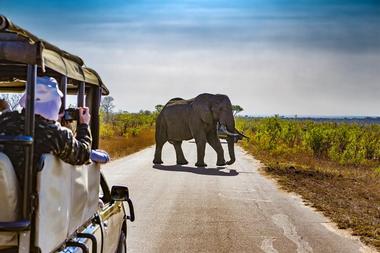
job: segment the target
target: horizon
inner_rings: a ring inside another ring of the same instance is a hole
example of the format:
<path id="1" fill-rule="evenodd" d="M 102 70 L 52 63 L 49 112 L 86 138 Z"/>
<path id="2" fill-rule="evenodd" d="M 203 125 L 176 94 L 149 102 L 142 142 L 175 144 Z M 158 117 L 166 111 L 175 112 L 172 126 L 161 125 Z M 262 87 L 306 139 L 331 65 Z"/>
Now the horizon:
<path id="1" fill-rule="evenodd" d="M 111 92 L 111 96 L 115 98 L 116 110 L 138 111 L 143 107 L 153 111 L 156 104 L 164 104 L 173 97 L 191 98 L 203 92 L 227 94 L 233 103 L 244 107 L 244 113 L 251 115 L 278 115 L 379 116 L 380 100 L 379 77 L 380 61 L 380 2 L 369 0 L 359 2 L 351 1 L 300 0 L 296 2 L 289 0 L 268 0 L 240 1 L 213 0 L 206 2 L 198 0 L 174 1 L 115 1 L 111 2 L 95 1 L 43 1 L 37 5 L 27 1 L 2 0 L 2 13 L 18 25 L 61 48 L 82 58 L 87 65 L 97 70 Z"/>
<path id="2" fill-rule="evenodd" d="M 275 117 L 277 116 L 281 118 L 298 118 L 303 119 L 301 118 L 322 119 L 364 119 L 368 118 L 375 119 L 380 119 L 380 115 L 320 115 L 315 115 L 309 114 L 303 115 L 291 114 L 293 115 L 272 114 L 245 114 L 243 109 L 243 111 L 233 116 L 238 117 L 263 118 Z M 147 109 L 141 109 L 137 111 L 131 111 L 119 109 L 120 110 L 113 110 L 113 113 L 142 113 L 146 111 L 148 111 L 151 113 L 155 112 L 155 110 Z"/>

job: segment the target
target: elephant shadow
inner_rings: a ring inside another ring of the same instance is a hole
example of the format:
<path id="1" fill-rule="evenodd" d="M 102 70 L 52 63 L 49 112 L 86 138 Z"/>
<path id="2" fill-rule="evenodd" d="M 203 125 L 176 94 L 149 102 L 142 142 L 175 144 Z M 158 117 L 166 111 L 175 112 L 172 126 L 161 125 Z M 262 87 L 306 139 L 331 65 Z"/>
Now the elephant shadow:
<path id="1" fill-rule="evenodd" d="M 207 168 L 201 167 L 194 167 L 178 165 L 154 165 L 153 168 L 159 170 L 169 171 L 180 172 L 187 172 L 197 174 L 213 176 L 236 176 L 240 173 L 233 169 L 229 170 L 229 172 L 224 171 L 220 171 L 222 170 L 226 168 L 226 167 Z"/>

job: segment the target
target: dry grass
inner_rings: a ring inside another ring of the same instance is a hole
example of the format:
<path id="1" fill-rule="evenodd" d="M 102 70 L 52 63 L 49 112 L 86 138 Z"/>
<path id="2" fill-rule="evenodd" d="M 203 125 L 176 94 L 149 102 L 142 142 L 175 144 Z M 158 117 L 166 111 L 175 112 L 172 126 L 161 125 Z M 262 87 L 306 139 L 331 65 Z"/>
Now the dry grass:
<path id="1" fill-rule="evenodd" d="M 125 137 L 123 136 L 118 136 L 103 138 L 100 139 L 100 148 L 106 150 L 110 155 L 112 160 L 134 153 L 145 148 L 154 144 L 155 142 L 154 138 L 155 132 L 153 128 L 148 128 L 141 131 L 135 136 L 129 135 Z"/>
<path id="2" fill-rule="evenodd" d="M 252 146 L 244 147 L 251 153 L 266 164 L 265 172 L 276 178 L 280 185 L 286 190 L 295 192 L 303 196 L 304 199 L 314 207 L 322 212 L 337 224 L 339 228 L 352 230 L 354 235 L 360 236 L 362 241 L 376 247 L 380 251 L 380 174 L 377 170 L 374 164 L 356 167 L 350 166 L 343 166 L 333 162 L 316 159 L 306 154 L 298 154 L 282 156 L 271 156 L 264 152 L 259 151 Z"/>

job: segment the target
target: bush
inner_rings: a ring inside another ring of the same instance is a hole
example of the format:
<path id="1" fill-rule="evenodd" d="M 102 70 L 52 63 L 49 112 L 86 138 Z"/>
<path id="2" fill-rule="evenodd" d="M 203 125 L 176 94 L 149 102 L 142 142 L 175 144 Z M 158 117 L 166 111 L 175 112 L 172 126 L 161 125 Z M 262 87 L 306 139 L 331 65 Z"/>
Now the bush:
<path id="1" fill-rule="evenodd" d="M 318 159 L 325 159 L 337 162 L 343 165 L 357 165 L 380 161 L 380 125 L 365 125 L 345 123 L 317 122 L 288 120 L 277 117 L 272 118 L 254 119 L 238 118 L 236 124 L 237 128 L 243 131 L 251 140 L 244 140 L 242 146 L 253 146 L 257 149 L 275 155 L 305 153 Z"/>
<path id="2" fill-rule="evenodd" d="M 105 113 L 101 112 L 100 117 L 101 122 L 100 127 L 100 148 L 107 150 L 107 151 L 113 159 L 127 155 L 154 144 L 154 125 L 157 114 L 146 111 L 141 111 L 138 113 L 131 113 L 125 112 L 113 113 L 109 113 L 108 117 L 105 117 Z"/>
<path id="3" fill-rule="evenodd" d="M 327 157 L 328 152 L 332 145 L 331 138 L 334 134 L 333 131 L 335 130 L 327 128 L 318 126 L 307 131 L 304 138 L 306 143 L 313 153 L 313 155 L 319 158 L 323 158 Z"/>
<path id="4" fill-rule="evenodd" d="M 105 123 L 101 124 L 100 125 L 100 137 L 103 138 L 107 137 L 111 137 L 115 135 L 115 131 L 111 124 Z"/>
<path id="5" fill-rule="evenodd" d="M 153 128 L 157 114 L 151 113 L 148 111 L 142 111 L 138 113 L 134 113 L 122 112 L 113 114 L 110 116 L 110 120 L 106 121 L 104 118 L 104 115 L 101 115 L 100 136 L 102 138 L 107 137 L 118 136 L 122 137 L 123 136 L 136 136 L 140 133 L 141 129 Z"/>

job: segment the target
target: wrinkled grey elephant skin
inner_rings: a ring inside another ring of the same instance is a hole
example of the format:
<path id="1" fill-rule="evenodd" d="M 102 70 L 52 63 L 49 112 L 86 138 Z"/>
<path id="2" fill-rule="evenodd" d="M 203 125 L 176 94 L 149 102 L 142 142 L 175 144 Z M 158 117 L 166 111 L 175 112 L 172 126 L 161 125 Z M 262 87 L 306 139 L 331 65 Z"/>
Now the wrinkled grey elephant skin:
<path id="1" fill-rule="evenodd" d="M 230 99 L 225 95 L 202 94 L 194 98 L 187 100 L 180 98 L 171 99 L 164 107 L 158 116 L 156 122 L 156 148 L 153 164 L 162 164 L 162 148 L 165 143 L 168 142 L 174 145 L 176 154 L 177 164 L 182 165 L 188 164 L 181 147 L 182 141 L 186 140 L 195 139 L 197 150 L 197 161 L 195 165 L 198 167 L 203 167 L 207 166 L 204 161 L 206 143 L 210 144 L 217 154 L 217 166 L 222 166 L 235 163 L 234 141 L 236 137 L 235 124 Z M 228 162 L 225 161 L 223 149 L 217 134 L 217 124 L 220 124 L 221 128 L 228 134 L 227 140 L 230 158 Z"/>

